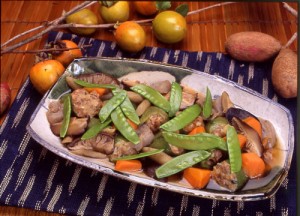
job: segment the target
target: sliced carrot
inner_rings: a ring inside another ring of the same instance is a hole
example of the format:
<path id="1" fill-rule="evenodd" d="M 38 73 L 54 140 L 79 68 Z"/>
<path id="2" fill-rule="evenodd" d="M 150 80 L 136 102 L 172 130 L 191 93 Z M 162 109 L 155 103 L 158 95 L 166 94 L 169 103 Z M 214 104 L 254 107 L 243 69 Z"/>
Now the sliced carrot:
<path id="1" fill-rule="evenodd" d="M 209 181 L 211 176 L 211 172 L 210 170 L 197 168 L 190 167 L 190 168 L 185 169 L 183 173 L 183 177 L 188 181 L 191 186 L 197 189 L 199 189 L 203 188 L 207 185 Z"/>
<path id="2" fill-rule="evenodd" d="M 84 87 L 84 89 L 88 91 L 89 92 L 90 92 L 94 91 L 98 93 L 100 97 L 101 96 L 104 95 L 106 93 L 106 89 L 104 88 L 92 88 Z"/>
<path id="3" fill-rule="evenodd" d="M 241 134 L 237 134 L 240 145 L 241 150 L 242 149 L 246 143 L 247 141 L 247 137 Z"/>
<path id="4" fill-rule="evenodd" d="M 255 178 L 259 177 L 263 175 L 266 169 L 266 166 L 262 158 L 260 158 L 257 154 L 248 152 L 250 153 L 242 153 L 242 167 L 246 175 L 250 178 Z"/>
<path id="5" fill-rule="evenodd" d="M 204 126 L 197 126 L 199 127 L 195 127 L 191 132 L 190 131 L 188 135 L 193 135 L 205 132 L 205 130 Z"/>
<path id="6" fill-rule="evenodd" d="M 129 119 L 127 119 L 127 121 L 134 130 L 136 130 L 138 127 L 138 125 L 133 122 Z"/>
<path id="7" fill-rule="evenodd" d="M 258 120 L 255 118 L 250 116 L 244 119 L 242 120 L 251 127 L 259 134 L 260 138 L 262 137 L 262 128 L 260 123 L 259 120 Z"/>
<path id="8" fill-rule="evenodd" d="M 247 137 L 241 134 L 237 134 L 240 146 L 241 150 L 243 148 L 247 141 Z M 223 140 L 227 141 L 227 137 L 226 136 L 222 138 L 225 139 Z"/>
<path id="9" fill-rule="evenodd" d="M 115 170 L 120 171 L 138 171 L 142 169 L 142 165 L 141 161 L 137 160 L 133 159 L 135 160 L 119 160 L 117 161 L 115 166 Z"/>

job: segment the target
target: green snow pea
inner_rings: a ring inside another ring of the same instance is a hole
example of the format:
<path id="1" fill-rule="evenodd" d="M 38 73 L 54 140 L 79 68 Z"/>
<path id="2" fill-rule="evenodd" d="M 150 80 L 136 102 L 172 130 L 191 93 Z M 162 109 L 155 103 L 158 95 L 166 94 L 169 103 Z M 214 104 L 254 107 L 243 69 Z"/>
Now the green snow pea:
<path id="1" fill-rule="evenodd" d="M 230 165 L 232 173 L 233 172 L 238 172 L 240 171 L 242 166 L 242 162 L 241 151 L 238 138 L 237 133 L 234 127 L 232 126 L 228 126 L 226 135 L 228 152 Z"/>
<path id="2" fill-rule="evenodd" d="M 206 151 L 200 150 L 196 151 L 192 151 L 176 157 L 156 169 L 156 174 L 157 178 L 163 178 L 175 174 L 204 160 L 210 156 L 210 153 Z"/>
<path id="3" fill-rule="evenodd" d="M 126 98 L 124 100 L 121 104 L 120 106 L 125 116 L 133 122 L 138 125 L 140 124 L 139 116 L 137 114 L 133 105 L 129 99 L 125 90 L 117 89 L 112 90 L 113 94 L 116 94 L 120 92 L 124 92 L 126 94 Z"/>
<path id="4" fill-rule="evenodd" d="M 212 134 L 207 133 L 203 133 L 194 135 L 189 135 L 179 134 L 171 132 L 163 131 L 162 133 L 165 140 L 169 143 L 175 146 L 180 147 L 184 149 L 191 150 L 208 150 L 216 148 L 227 151 L 227 147 L 226 143 L 222 138 Z"/>
<path id="5" fill-rule="evenodd" d="M 160 153 L 161 152 L 165 149 L 157 149 L 152 151 L 140 153 L 139 154 L 129 155 L 113 159 L 112 161 L 123 160 L 131 160 L 145 157 Z"/>
<path id="6" fill-rule="evenodd" d="M 64 97 L 63 102 L 63 120 L 62 125 L 60 129 L 60 137 L 63 138 L 66 136 L 70 121 L 71 115 L 71 97 L 72 96 L 68 95 Z"/>
<path id="7" fill-rule="evenodd" d="M 138 84 L 130 88 L 132 90 L 137 93 L 141 95 L 145 98 L 149 100 L 151 103 L 167 112 L 169 112 L 170 108 L 170 104 L 167 99 L 156 90 L 146 85 L 142 84 Z"/>
<path id="8" fill-rule="evenodd" d="M 140 142 L 139 138 L 137 134 L 134 130 L 129 124 L 127 120 L 120 107 L 118 107 L 112 111 L 111 116 L 112 121 L 115 126 L 118 130 L 126 139 L 135 144 L 137 144 Z"/>
<path id="9" fill-rule="evenodd" d="M 110 84 L 100 84 L 90 83 L 82 80 L 74 79 L 74 82 L 79 85 L 83 87 L 92 88 L 99 88 L 114 89 L 118 88 L 118 86 Z"/>
<path id="10" fill-rule="evenodd" d="M 99 116 L 101 123 L 105 122 L 106 120 L 114 109 L 120 105 L 125 99 L 127 96 L 126 92 L 120 91 L 122 92 L 120 92 L 112 97 L 100 110 L 99 112 Z"/>
<path id="11" fill-rule="evenodd" d="M 205 118 L 209 118 L 212 112 L 212 98 L 211 93 L 208 87 L 206 89 L 206 96 L 203 107 L 203 117 Z"/>
<path id="12" fill-rule="evenodd" d="M 175 116 L 176 112 L 179 110 L 182 99 L 182 90 L 180 84 L 173 82 L 171 87 L 170 100 L 170 106 L 169 117 L 171 117 Z"/>
<path id="13" fill-rule="evenodd" d="M 97 123 L 93 123 L 95 124 L 90 128 L 82 135 L 81 140 L 84 140 L 89 139 L 93 137 L 94 137 L 105 128 L 111 123 L 111 119 L 110 119 L 106 120 L 106 121 L 102 123 L 98 120 L 98 122 Z"/>
<path id="14" fill-rule="evenodd" d="M 190 123 L 194 121 L 193 120 L 197 118 L 201 112 L 201 107 L 197 104 L 195 104 L 191 106 L 182 111 L 180 114 L 167 122 L 160 126 L 160 128 L 165 130 L 168 131 L 176 131 L 181 129 Z"/>

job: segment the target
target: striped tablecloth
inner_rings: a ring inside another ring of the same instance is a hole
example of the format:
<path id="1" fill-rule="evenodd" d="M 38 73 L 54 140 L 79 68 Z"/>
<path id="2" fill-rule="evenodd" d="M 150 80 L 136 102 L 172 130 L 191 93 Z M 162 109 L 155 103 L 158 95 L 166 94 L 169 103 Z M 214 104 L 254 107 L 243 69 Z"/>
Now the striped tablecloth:
<path id="1" fill-rule="evenodd" d="M 289 174 L 274 197 L 262 201 L 242 202 L 219 201 L 183 195 L 122 180 L 92 170 L 78 165 L 57 156 L 34 141 L 27 132 L 25 128 L 32 113 L 41 99 L 39 95 L 27 79 L 20 91 L 0 129 L 0 205 L 16 206 L 73 215 L 190 215 L 296 215 L 296 167 L 295 152 Z M 255 90 L 287 107 L 291 112 L 296 125 L 296 99 L 284 100 L 274 93 L 270 80 L 272 61 L 261 64 L 248 63 L 235 61 L 228 56 L 221 53 L 191 52 L 152 47 L 147 47 L 139 53 L 131 54 L 120 51 L 114 42 L 102 41 L 59 32 L 51 32 L 48 38 L 49 42 L 58 39 L 71 39 L 80 45 L 87 44 L 93 45 L 85 51 L 84 56 L 120 57 L 155 60 L 155 61 L 184 66 L 211 74 L 216 74 L 231 80 Z"/>

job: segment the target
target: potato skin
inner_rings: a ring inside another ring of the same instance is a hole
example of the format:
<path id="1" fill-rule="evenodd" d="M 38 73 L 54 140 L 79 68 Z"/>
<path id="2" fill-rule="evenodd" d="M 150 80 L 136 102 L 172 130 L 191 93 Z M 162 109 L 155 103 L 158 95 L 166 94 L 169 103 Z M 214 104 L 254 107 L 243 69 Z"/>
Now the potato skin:
<path id="1" fill-rule="evenodd" d="M 267 60 L 278 54 L 282 46 L 279 41 L 270 35 L 264 33 L 252 31 L 247 31 L 245 32 L 241 32 L 233 34 L 229 36 L 225 43 L 225 48 L 226 52 L 230 54 L 233 58 L 241 61 L 254 62 L 262 62 Z"/>
<path id="2" fill-rule="evenodd" d="M 292 98 L 297 97 L 297 60 L 298 58 L 296 53 L 291 50 L 292 49 L 285 48 L 280 51 L 278 55 L 274 61 L 272 68 L 272 82 L 275 90 L 278 94 L 284 98 Z"/>

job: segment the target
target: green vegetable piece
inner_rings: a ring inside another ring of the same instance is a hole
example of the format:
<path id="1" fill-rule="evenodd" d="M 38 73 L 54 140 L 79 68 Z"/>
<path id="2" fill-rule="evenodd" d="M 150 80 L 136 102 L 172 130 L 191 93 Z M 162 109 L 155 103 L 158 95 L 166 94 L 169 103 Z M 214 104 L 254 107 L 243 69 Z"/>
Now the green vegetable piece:
<path id="1" fill-rule="evenodd" d="M 156 169 L 156 174 L 157 178 L 163 178 L 175 174 L 204 160 L 210 156 L 210 153 L 206 151 L 200 150 L 198 151 L 192 151 L 176 157 Z"/>
<path id="2" fill-rule="evenodd" d="M 238 138 L 237 133 L 234 127 L 232 126 L 228 126 L 226 135 L 228 152 L 230 165 L 232 173 L 233 172 L 238 172 L 240 171 L 242 166 L 242 162 L 241 151 Z"/>
<path id="3" fill-rule="evenodd" d="M 122 91 L 123 92 L 126 94 L 126 98 L 124 100 L 121 104 L 120 106 L 125 116 L 133 122 L 138 125 L 140 124 L 139 116 L 137 114 L 133 105 L 127 96 L 127 95 L 126 91 L 119 89 L 115 89 L 111 92 L 113 92 L 113 94 L 117 94 L 117 93 Z"/>
<path id="4" fill-rule="evenodd" d="M 69 95 L 65 97 L 63 101 L 63 119 L 62 125 L 60 129 L 60 137 L 63 138 L 66 136 L 70 121 L 71 115 L 71 96 Z"/>
<path id="5" fill-rule="evenodd" d="M 137 154 L 124 156 L 122 157 L 112 159 L 112 161 L 123 160 L 131 160 L 145 157 L 160 153 L 161 151 L 162 153 L 163 149 L 158 149 L 151 151 Z"/>
<path id="6" fill-rule="evenodd" d="M 179 109 L 181 104 L 182 98 L 182 89 L 179 83 L 173 82 L 171 87 L 170 100 L 170 106 L 169 117 L 173 117 Z"/>
<path id="7" fill-rule="evenodd" d="M 99 114 L 100 121 L 103 123 L 108 118 L 112 111 L 122 103 L 127 96 L 126 92 L 123 92 L 123 91 L 115 95 L 100 109 Z"/>
<path id="8" fill-rule="evenodd" d="M 175 146 L 180 147 L 184 149 L 191 150 L 208 150 L 217 148 L 222 150 L 227 151 L 227 146 L 225 141 L 221 138 L 217 136 L 212 134 L 204 133 L 193 135 L 189 135 L 179 134 L 171 132 L 163 131 L 162 133 L 165 140 L 169 143 Z"/>
<path id="9" fill-rule="evenodd" d="M 87 82 L 82 80 L 74 79 L 74 82 L 79 85 L 83 87 L 92 88 L 99 88 L 114 89 L 118 88 L 118 86 L 110 84 L 96 84 Z"/>
<path id="10" fill-rule="evenodd" d="M 195 119 L 199 116 L 201 112 L 201 108 L 198 104 L 194 104 L 183 111 L 177 116 L 160 126 L 160 128 L 165 130 L 168 131 L 176 131 L 181 129 L 192 122 Z"/>
<path id="11" fill-rule="evenodd" d="M 98 122 L 97 123 L 93 123 L 95 124 L 90 128 L 82 135 L 81 140 L 86 140 L 94 137 L 99 133 L 111 123 L 111 119 L 106 120 L 104 123 L 101 123 L 98 119 Z"/>
<path id="12" fill-rule="evenodd" d="M 203 107 L 203 117 L 207 119 L 208 118 L 209 118 L 212 112 L 212 98 L 211 93 L 208 87 L 207 86 L 206 92 L 206 96 Z"/>
<path id="13" fill-rule="evenodd" d="M 163 110 L 160 108 L 154 106 L 150 106 L 150 107 L 146 109 L 146 110 L 141 117 L 140 122 L 143 123 L 147 121 L 152 115 L 157 115 L 161 116 L 162 120 L 163 118 L 165 122 L 168 121 L 169 118 L 167 113 Z"/>
<path id="14" fill-rule="evenodd" d="M 146 85 L 142 84 L 139 84 L 132 87 L 131 88 L 133 91 L 141 95 L 145 98 L 149 100 L 151 103 L 167 112 L 169 112 L 170 108 L 170 104 L 167 99 L 163 96 L 156 90 Z"/>
<path id="15" fill-rule="evenodd" d="M 120 107 L 117 107 L 116 109 L 112 111 L 111 116 L 112 121 L 115 126 L 118 130 L 126 139 L 135 144 L 137 144 L 140 142 L 139 138 L 137 134 L 134 130 L 129 124 L 127 120 Z"/>

